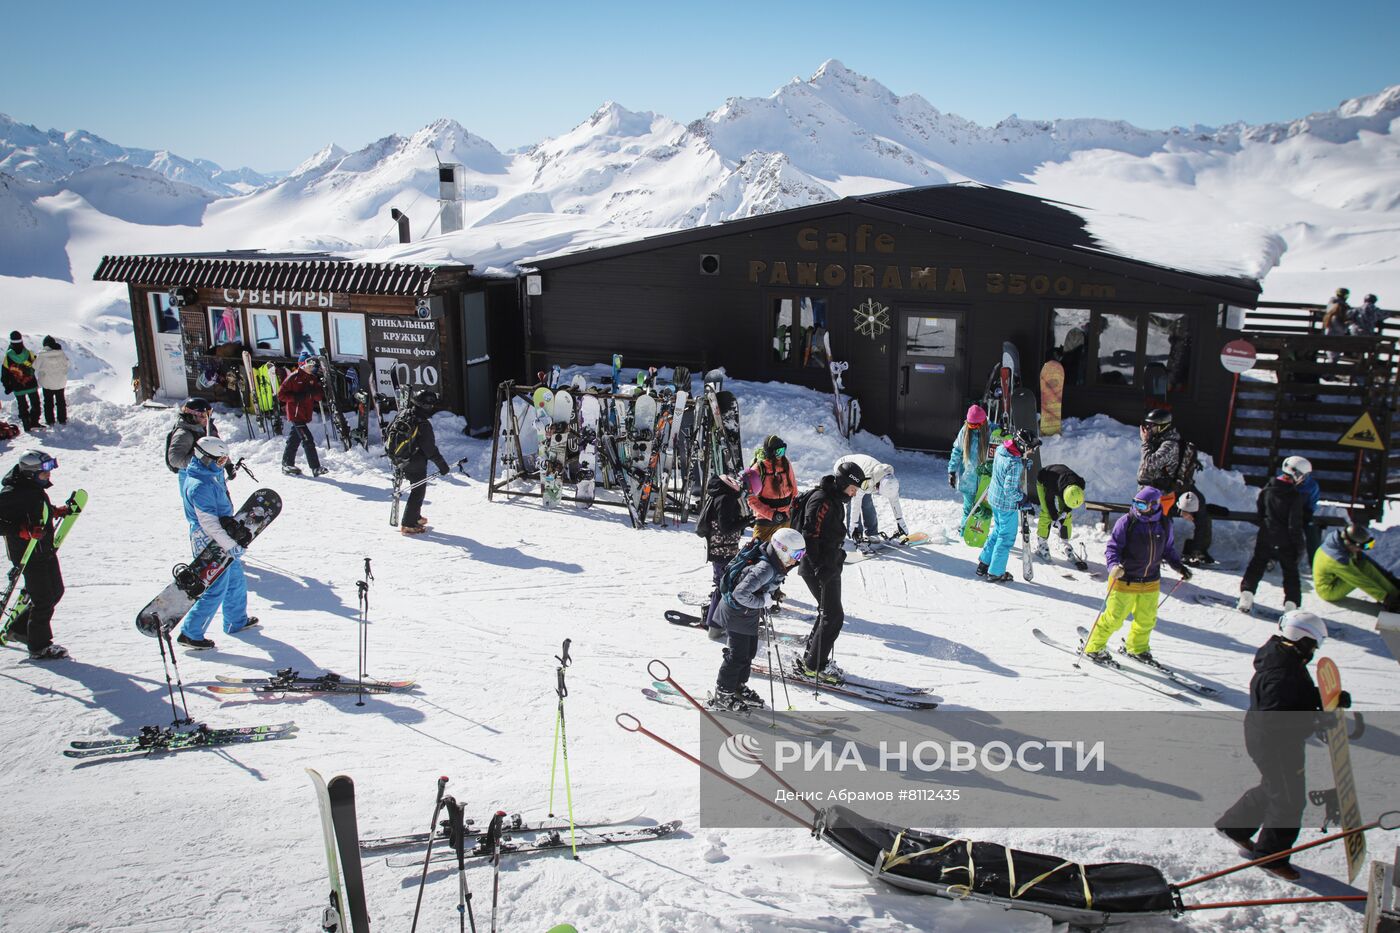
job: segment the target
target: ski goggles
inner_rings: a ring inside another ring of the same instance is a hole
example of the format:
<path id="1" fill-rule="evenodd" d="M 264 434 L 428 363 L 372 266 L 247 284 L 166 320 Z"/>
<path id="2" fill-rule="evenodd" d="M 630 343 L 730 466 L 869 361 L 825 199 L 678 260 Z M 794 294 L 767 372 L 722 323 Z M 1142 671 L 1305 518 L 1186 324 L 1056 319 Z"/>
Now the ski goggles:
<path id="1" fill-rule="evenodd" d="M 1160 500 L 1139 500 L 1135 499 L 1132 503 L 1134 510 L 1140 513 L 1149 513 L 1156 510 L 1160 505 Z"/>
<path id="2" fill-rule="evenodd" d="M 780 446 L 775 449 L 772 455 L 774 459 L 781 458 L 785 456 L 787 450 L 786 446 Z"/>
<path id="3" fill-rule="evenodd" d="M 1354 541 L 1350 536 L 1343 533 L 1345 540 L 1354 547 L 1363 550 L 1371 550 L 1375 547 L 1376 541 L 1375 536 L 1363 542 Z"/>
<path id="4" fill-rule="evenodd" d="M 58 465 L 57 459 L 53 457 L 48 457 L 41 462 L 38 472 L 51 472 L 57 469 Z"/>
<path id="5" fill-rule="evenodd" d="M 789 555 L 794 563 L 802 561 L 805 556 L 806 548 L 802 547 L 790 552 Z"/>

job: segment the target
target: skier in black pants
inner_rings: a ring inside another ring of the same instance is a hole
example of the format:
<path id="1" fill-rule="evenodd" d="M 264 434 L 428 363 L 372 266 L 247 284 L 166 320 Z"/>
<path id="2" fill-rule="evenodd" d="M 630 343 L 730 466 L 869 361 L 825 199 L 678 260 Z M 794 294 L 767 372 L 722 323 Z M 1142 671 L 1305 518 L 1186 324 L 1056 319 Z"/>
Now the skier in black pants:
<path id="1" fill-rule="evenodd" d="M 715 627 L 708 632 L 714 641 L 727 636 L 728 642 L 717 677 L 715 693 L 708 700 L 712 708 L 740 710 L 764 706 L 761 697 L 747 685 L 758 644 L 763 612 L 771 610 L 776 593 L 790 568 L 802 559 L 806 544 L 803 536 L 791 527 L 777 530 L 767 542 L 762 544 L 762 556 L 739 572 L 730 592 L 720 599 L 714 613 Z"/>
<path id="2" fill-rule="evenodd" d="M 836 473 L 823 476 L 818 487 L 805 497 L 805 506 L 798 520 L 808 548 L 798 571 L 818 605 L 818 615 L 804 655 L 797 660 L 798 672 L 804 676 L 833 683 L 844 681 L 843 673 L 830 659 L 834 644 L 844 624 L 844 612 L 841 600 L 841 575 L 846 556 L 842 543 L 846 537 L 845 504 L 857 493 L 867 478 L 858 464 L 848 461 L 841 464 Z"/>
<path id="3" fill-rule="evenodd" d="M 756 493 L 759 483 L 758 471 L 751 467 L 739 476 L 718 475 L 711 478 L 706 487 L 705 503 L 696 517 L 696 534 L 706 540 L 706 558 L 712 565 L 713 587 L 704 620 L 707 626 L 713 625 L 717 605 L 720 599 L 720 583 L 727 565 L 737 555 L 743 531 L 754 521 L 743 509 L 741 496 Z"/>
<path id="4" fill-rule="evenodd" d="M 414 391 L 409 410 L 398 417 L 411 418 L 416 431 L 412 453 L 402 466 L 403 480 L 411 486 L 401 518 L 401 533 L 407 535 L 421 534 L 427 530 L 428 521 L 420 512 L 426 493 L 427 466 L 430 461 L 437 465 L 441 475 L 449 474 L 451 468 L 438 449 L 430 417 L 440 403 L 440 396 L 431 389 L 422 388 Z"/>
<path id="5" fill-rule="evenodd" d="M 1284 611 L 1296 609 L 1301 605 L 1301 587 L 1298 558 L 1305 553 L 1306 502 L 1297 485 L 1311 472 L 1311 463 L 1304 458 L 1295 456 L 1285 459 L 1279 475 L 1272 479 L 1258 494 L 1257 509 L 1260 527 L 1253 554 L 1246 568 L 1240 587 L 1241 591 L 1237 607 L 1241 612 L 1250 613 L 1253 607 L 1255 591 L 1271 560 L 1276 560 L 1282 572 L 1285 597 Z"/>
<path id="6" fill-rule="evenodd" d="M 1318 727 L 1313 717 L 1268 714 L 1320 711 L 1322 699 L 1306 667 L 1326 637 L 1326 625 L 1313 613 L 1294 609 L 1281 618 L 1281 633 L 1271 637 L 1256 653 L 1250 691 L 1250 705 L 1244 724 L 1246 750 L 1261 775 L 1261 782 L 1246 793 L 1216 821 L 1216 829 L 1242 848 L 1242 853 L 1252 860 L 1291 848 L 1299 835 L 1301 819 L 1306 804 L 1305 743 Z M 1259 866 L 1284 880 L 1295 881 L 1300 875 L 1285 858 Z M 1351 695 L 1342 690 L 1338 704 L 1345 709 L 1351 707 Z"/>
<path id="7" fill-rule="evenodd" d="M 9 636 L 26 638 L 31 660 L 54 660 L 68 657 L 67 649 L 53 642 L 51 620 L 56 606 L 65 593 L 57 552 L 53 545 L 54 519 L 69 515 L 68 507 L 52 505 L 45 490 L 52 486 L 50 474 L 59 465 L 53 456 L 41 450 L 30 450 L 23 454 L 15 466 L 0 483 L 0 530 L 5 536 L 9 557 L 17 569 L 32 541 L 33 549 L 24 568 L 24 586 L 30 602 L 27 618 L 16 618 Z"/>

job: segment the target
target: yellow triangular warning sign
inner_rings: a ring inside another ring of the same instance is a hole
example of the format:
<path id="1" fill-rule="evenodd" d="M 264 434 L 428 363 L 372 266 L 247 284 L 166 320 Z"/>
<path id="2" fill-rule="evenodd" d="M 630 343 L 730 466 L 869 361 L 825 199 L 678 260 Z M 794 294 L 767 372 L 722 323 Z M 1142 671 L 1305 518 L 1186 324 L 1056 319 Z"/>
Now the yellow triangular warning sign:
<path id="1" fill-rule="evenodd" d="M 1343 446 L 1368 449 L 1382 451 L 1386 450 L 1386 445 L 1376 424 L 1368 412 L 1363 412 L 1353 425 L 1338 439 L 1337 444 Z"/>

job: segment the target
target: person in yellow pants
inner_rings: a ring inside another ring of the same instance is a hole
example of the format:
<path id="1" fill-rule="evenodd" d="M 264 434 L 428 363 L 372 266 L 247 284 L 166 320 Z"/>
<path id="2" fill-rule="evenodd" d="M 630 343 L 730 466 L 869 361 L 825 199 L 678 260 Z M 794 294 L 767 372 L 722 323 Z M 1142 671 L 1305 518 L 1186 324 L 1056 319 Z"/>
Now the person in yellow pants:
<path id="1" fill-rule="evenodd" d="M 1400 611 L 1400 583 L 1365 553 L 1375 546 L 1375 538 L 1364 525 L 1354 525 L 1337 529 L 1328 535 L 1313 557 L 1313 583 L 1316 594 L 1325 601 L 1335 603 L 1357 588 L 1361 590 L 1389 611 Z"/>
<path id="2" fill-rule="evenodd" d="M 1161 565 L 1164 561 L 1188 581 L 1192 573 L 1182 562 L 1175 546 L 1171 521 L 1163 515 L 1162 494 L 1156 487 L 1144 486 L 1136 494 L 1129 512 L 1116 522 L 1106 549 L 1106 563 L 1109 568 L 1109 594 L 1084 647 L 1085 655 L 1096 663 L 1110 662 L 1107 644 L 1111 636 L 1120 629 L 1129 614 L 1134 615 L 1134 622 L 1125 640 L 1125 651 L 1136 659 L 1152 664 L 1149 639 L 1156 622 Z"/>

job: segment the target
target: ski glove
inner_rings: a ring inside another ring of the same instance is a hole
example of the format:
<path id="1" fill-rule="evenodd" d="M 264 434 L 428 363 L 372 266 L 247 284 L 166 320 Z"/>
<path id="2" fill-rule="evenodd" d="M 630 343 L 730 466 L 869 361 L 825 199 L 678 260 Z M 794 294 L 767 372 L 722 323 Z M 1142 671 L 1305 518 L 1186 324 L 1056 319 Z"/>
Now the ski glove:
<path id="1" fill-rule="evenodd" d="M 1116 564 L 1110 568 L 1108 576 L 1110 581 L 1115 581 L 1121 578 L 1124 574 L 1124 570 L 1122 566 Z"/>
<path id="2" fill-rule="evenodd" d="M 1028 495 L 1023 495 L 1019 508 L 1022 511 L 1033 511 L 1036 507 L 1036 500 L 1032 497 Z"/>
<path id="3" fill-rule="evenodd" d="M 950 472 L 948 475 L 949 484 L 950 488 L 956 489 L 958 484 L 956 474 Z"/>
<path id="4" fill-rule="evenodd" d="M 1339 692 L 1338 701 L 1338 707 L 1345 709 L 1351 708 L 1352 704 L 1352 698 L 1350 692 L 1343 690 Z"/>
<path id="5" fill-rule="evenodd" d="M 898 534 L 902 537 L 907 538 L 909 534 L 906 524 L 901 520 L 897 522 L 897 528 Z"/>
<path id="6" fill-rule="evenodd" d="M 763 599 L 763 607 L 765 610 L 769 610 L 773 607 L 774 603 L 773 595 L 770 593 L 765 593 Z"/>
<path id="7" fill-rule="evenodd" d="M 53 506 L 52 515 L 56 518 L 64 518 L 72 514 L 73 510 L 65 505 Z"/>
<path id="8" fill-rule="evenodd" d="M 45 530 L 43 527 L 36 527 L 26 524 L 19 529 L 19 537 L 23 540 L 36 540 L 40 539 L 44 536 Z"/>
<path id="9" fill-rule="evenodd" d="M 246 550 L 244 546 L 235 545 L 234 547 L 229 549 L 227 552 L 230 557 L 234 559 L 240 558 L 245 554 Z"/>
<path id="10" fill-rule="evenodd" d="M 1182 580 L 1187 581 L 1191 580 L 1193 575 L 1190 569 L 1187 566 L 1183 565 L 1176 568 Z"/>
<path id="11" fill-rule="evenodd" d="M 253 536 L 244 526 L 231 516 L 219 517 L 219 522 L 224 531 L 231 537 L 240 548 L 244 548 L 251 543 Z"/>

